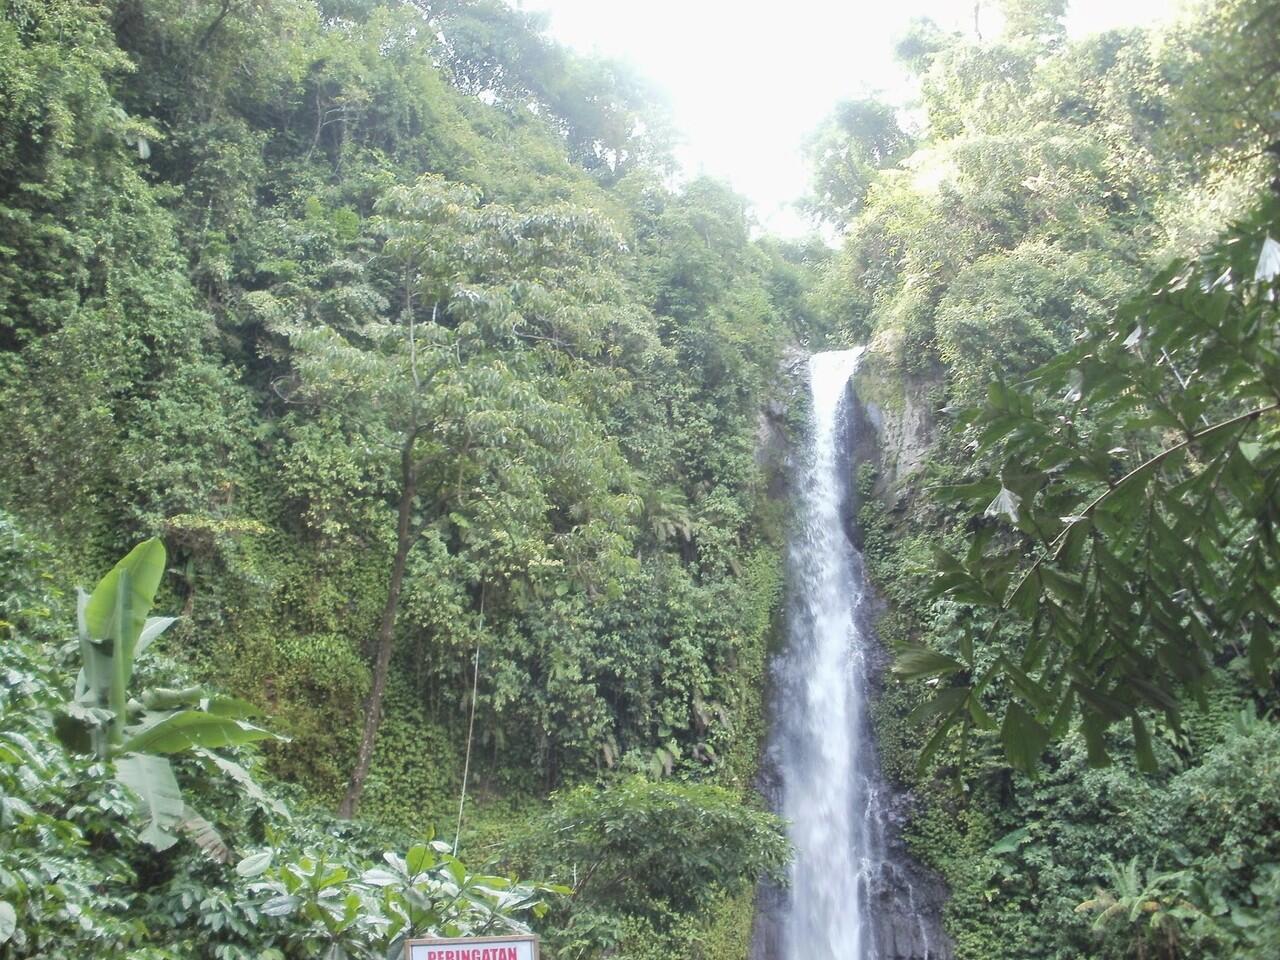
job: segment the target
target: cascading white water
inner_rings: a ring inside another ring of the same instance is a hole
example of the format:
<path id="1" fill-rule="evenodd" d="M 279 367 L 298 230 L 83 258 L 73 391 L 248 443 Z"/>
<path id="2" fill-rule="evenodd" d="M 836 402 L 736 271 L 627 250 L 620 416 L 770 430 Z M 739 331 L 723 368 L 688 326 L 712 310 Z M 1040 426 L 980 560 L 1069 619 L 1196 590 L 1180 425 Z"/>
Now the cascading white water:
<path id="1" fill-rule="evenodd" d="M 867 640 L 860 625 L 860 608 L 867 594 L 861 556 L 848 536 L 845 520 L 849 481 L 847 383 L 857 367 L 862 350 L 816 353 L 809 361 L 812 419 L 809 446 L 796 493 L 797 522 L 789 553 L 790 575 L 789 647 L 778 672 L 777 739 L 783 814 L 787 818 L 796 852 L 783 922 L 784 960 L 878 960 L 869 914 L 872 883 L 878 882 L 884 858 L 883 832 L 873 749 L 864 710 L 867 685 Z"/>
<path id="2" fill-rule="evenodd" d="M 887 785 L 881 777 L 866 708 L 873 681 L 886 659 L 869 627 L 871 594 L 853 534 L 854 498 L 850 486 L 856 451 L 869 450 L 877 438 L 856 435 L 866 422 L 849 388 L 862 350 L 821 353 L 810 358 L 807 371 L 811 398 L 809 431 L 792 477 L 793 530 L 788 551 L 787 642 L 772 668 L 772 724 L 759 785 L 772 807 L 788 820 L 795 853 L 788 889 L 765 884 L 760 889 L 752 935 L 751 960 L 954 960 L 954 949 L 940 922 L 946 887 L 910 857 L 897 828 L 909 814 L 909 797 Z"/>

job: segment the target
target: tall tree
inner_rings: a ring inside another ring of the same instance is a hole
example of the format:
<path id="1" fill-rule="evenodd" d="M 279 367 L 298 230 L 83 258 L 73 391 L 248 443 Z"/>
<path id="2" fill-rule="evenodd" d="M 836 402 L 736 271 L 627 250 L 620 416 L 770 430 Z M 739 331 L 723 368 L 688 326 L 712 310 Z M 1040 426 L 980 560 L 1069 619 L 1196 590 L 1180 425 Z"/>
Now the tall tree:
<path id="1" fill-rule="evenodd" d="M 1061 42 L 1066 36 L 1065 19 L 1067 0 L 1001 0 L 1000 8 L 1004 18 L 1003 36 L 1016 40 L 1027 40 L 1049 43 Z"/>
<path id="2" fill-rule="evenodd" d="M 373 645 L 373 672 L 356 759 L 341 808 L 343 816 L 355 815 L 373 757 L 410 552 L 426 530 L 440 525 L 471 526 L 467 515 L 485 514 L 507 539 L 531 516 L 558 510 L 557 499 L 569 497 L 581 523 L 602 508 L 623 467 L 600 430 L 592 396 L 566 389 L 565 374 L 607 351 L 626 348 L 616 337 L 619 318 L 628 314 L 608 299 L 607 262 L 621 248 L 615 233 L 594 216 L 568 208 L 525 212 L 480 203 L 476 190 L 428 176 L 412 186 L 392 189 L 379 203 L 380 262 L 393 278 L 399 302 L 391 308 L 357 281 L 337 296 L 348 308 L 338 313 L 278 304 L 275 329 L 291 343 L 295 373 L 294 398 L 339 405 L 365 443 L 388 461 L 396 519 L 383 605 Z"/>
<path id="3" fill-rule="evenodd" d="M 841 102 L 806 148 L 810 162 L 813 166 L 813 197 L 806 204 L 820 219 L 842 228 L 851 222 L 863 205 L 866 193 L 878 171 L 896 163 L 911 151 L 914 141 L 900 126 L 894 109 L 887 104 L 869 99 Z"/>

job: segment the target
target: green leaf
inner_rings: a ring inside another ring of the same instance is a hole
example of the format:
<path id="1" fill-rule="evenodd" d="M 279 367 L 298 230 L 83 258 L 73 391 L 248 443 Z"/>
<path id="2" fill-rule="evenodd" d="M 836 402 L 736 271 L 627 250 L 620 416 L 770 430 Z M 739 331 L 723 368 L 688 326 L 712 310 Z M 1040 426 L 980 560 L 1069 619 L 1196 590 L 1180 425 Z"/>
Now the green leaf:
<path id="1" fill-rule="evenodd" d="M 1140 771 L 1150 774 L 1158 771 L 1158 765 L 1152 747 L 1151 738 L 1144 721 L 1139 714 L 1134 713 L 1131 719 L 1133 732 L 1135 739 L 1135 748 L 1137 764 Z"/>
<path id="2" fill-rule="evenodd" d="M 1007 708 L 1001 730 L 1001 738 L 1008 758 L 1014 767 L 1029 774 L 1034 773 L 1041 755 L 1050 740 L 1049 731 L 1017 703 L 1013 702 Z"/>
<path id="3" fill-rule="evenodd" d="M 1056 709 L 1050 723 L 1050 734 L 1055 739 L 1060 739 L 1069 731 L 1071 720 L 1074 714 L 1075 702 L 1075 690 L 1068 690 Z"/>
<path id="4" fill-rule="evenodd" d="M 1261 921 L 1254 910 L 1237 904 L 1232 906 L 1231 911 L 1231 920 L 1233 925 L 1240 928 L 1245 928 L 1258 925 Z"/>
<path id="5" fill-rule="evenodd" d="M 84 610 L 84 620 L 91 640 L 123 641 L 126 662 L 131 661 L 135 646 L 147 622 L 147 614 L 151 607 L 165 569 L 166 557 L 165 548 L 159 539 L 153 538 L 139 544 L 102 579 L 89 597 Z M 122 593 L 117 589 L 123 576 L 129 587 Z M 161 627 L 154 631 L 152 639 L 165 629 Z"/>
<path id="6" fill-rule="evenodd" d="M 902 645 L 898 650 L 892 669 L 895 674 L 906 679 L 918 679 L 933 676 L 947 675 L 965 669 L 965 665 L 955 659 L 922 646 L 914 645 Z"/>
<path id="7" fill-rule="evenodd" d="M 970 692 L 967 687 L 950 687 L 939 691 L 935 697 L 922 703 L 912 710 L 907 719 L 912 725 L 922 725 L 939 715 L 949 715 L 963 706 Z"/>
<path id="8" fill-rule="evenodd" d="M 1085 738 L 1088 756 L 1088 762 L 1091 767 L 1106 767 L 1112 763 L 1105 744 L 1105 732 L 1109 722 L 1100 714 L 1089 709 L 1084 714 L 1081 726 L 1081 730 Z"/>
<path id="9" fill-rule="evenodd" d="M 147 618 L 140 632 L 133 652 L 135 657 L 143 652 L 152 642 L 166 631 L 174 623 L 178 621 L 179 617 L 153 617 Z"/>
<path id="10" fill-rule="evenodd" d="M 966 503 L 976 500 L 980 501 L 998 495 L 1001 485 L 997 479 L 983 479 L 974 482 L 959 484 L 941 484 L 931 488 L 931 492 L 942 502 L 962 502 Z"/>
<path id="11" fill-rule="evenodd" d="M 927 771 L 934 756 L 944 743 L 955 722 L 955 713 L 946 717 L 926 743 L 917 761 L 917 771 L 921 774 Z"/>
<path id="12" fill-rule="evenodd" d="M 999 666 L 1008 677 L 1015 690 L 1039 711 L 1046 712 L 1052 705 L 1053 699 L 1049 691 L 1006 658 L 1002 656 L 998 662 Z"/>
<path id="13" fill-rule="evenodd" d="M 1045 587 L 1065 604 L 1079 604 L 1083 598 L 1083 588 L 1079 578 L 1059 571 L 1050 565 L 1046 564 L 1041 567 L 1040 572 L 1044 580 Z"/>
<path id="14" fill-rule="evenodd" d="M 989 854 L 998 855 L 1016 852 L 1018 848 L 1030 839 L 1030 826 L 1024 826 L 1013 831 L 1000 838 L 989 850 Z"/>
<path id="15" fill-rule="evenodd" d="M 980 703 L 979 693 L 972 692 L 967 701 L 968 710 L 975 727 L 981 730 L 996 730 L 996 724 Z"/>
<path id="16" fill-rule="evenodd" d="M 145 709 L 153 711 L 166 711 L 196 704 L 204 695 L 204 688 L 196 686 L 178 689 L 158 687 L 146 690 L 141 695 L 140 700 Z"/>
<path id="17" fill-rule="evenodd" d="M 81 591 L 78 607 L 79 640 L 83 663 L 82 681 L 78 681 L 76 696 L 83 704 L 110 708 L 114 714 L 109 733 L 109 743 L 119 744 L 123 737 L 127 700 L 127 691 L 132 675 L 134 652 L 165 568 L 165 550 L 160 541 L 153 538 L 138 545 L 107 574 L 86 598 Z M 95 745 L 99 754 L 105 754 L 106 742 L 99 738 Z"/>
<path id="18" fill-rule="evenodd" d="M 86 617 L 90 596 L 85 591 L 77 589 L 77 600 L 78 639 L 82 665 L 75 687 L 75 700 L 84 708 L 102 710 L 110 706 L 114 677 L 113 645 L 96 643 L 91 638 Z M 83 730 L 85 742 L 75 748 L 94 752 L 104 757 L 107 747 L 107 736 L 104 723 L 104 729 Z"/>
<path id="19" fill-rule="evenodd" d="M 291 913 L 304 903 L 303 899 L 295 895 L 281 895 L 269 899 L 262 905 L 261 912 L 267 917 L 282 917 Z"/>
<path id="20" fill-rule="evenodd" d="M 8 942 L 16 931 L 17 927 L 17 920 L 15 908 L 8 901 L 0 901 L 0 945 Z"/>
<path id="21" fill-rule="evenodd" d="M 417 844 L 410 848 L 405 859 L 407 872 L 412 876 L 416 876 L 435 865 L 436 859 L 430 847 L 425 844 Z"/>
<path id="22" fill-rule="evenodd" d="M 1044 582 L 1041 573 L 1041 567 L 1038 565 L 1027 570 L 1013 592 L 1005 602 L 1006 608 L 1016 613 L 1025 619 L 1029 619 L 1034 615 L 1036 607 L 1040 600 Z"/>
<path id="23" fill-rule="evenodd" d="M 241 698 L 223 695 L 202 697 L 198 702 L 200 710 L 224 718 L 239 719 L 245 719 L 262 716 L 262 712 L 257 706 Z"/>
<path id="24" fill-rule="evenodd" d="M 140 808 L 147 821 L 140 838 L 158 851 L 168 849 L 177 841 L 177 836 L 171 831 L 183 821 L 185 805 L 170 763 L 165 758 L 144 754 L 127 754 L 116 759 L 115 770 L 117 779 L 134 793 L 140 802 Z"/>
<path id="25" fill-rule="evenodd" d="M 402 878 L 393 872 L 380 868 L 371 868 L 363 873 L 361 877 L 362 881 L 369 885 L 377 887 L 384 887 L 396 885 L 401 882 Z"/>
<path id="26" fill-rule="evenodd" d="M 277 738 L 271 732 L 236 719 L 196 710 L 185 710 L 133 728 L 122 749 L 128 752 L 144 752 L 164 754 L 178 753 L 197 747 L 211 749 Z"/>
<path id="27" fill-rule="evenodd" d="M 268 869 L 273 859 L 274 851 L 266 850 L 245 858 L 238 863 L 235 868 L 237 875 L 243 878 L 252 878 L 260 875 Z"/>

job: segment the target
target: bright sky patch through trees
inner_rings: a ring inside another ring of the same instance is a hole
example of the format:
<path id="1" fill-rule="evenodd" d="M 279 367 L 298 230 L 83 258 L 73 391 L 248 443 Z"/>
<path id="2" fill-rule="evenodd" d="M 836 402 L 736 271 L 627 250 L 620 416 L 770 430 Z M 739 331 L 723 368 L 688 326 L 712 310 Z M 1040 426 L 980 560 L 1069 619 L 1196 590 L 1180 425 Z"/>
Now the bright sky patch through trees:
<path id="1" fill-rule="evenodd" d="M 757 217 L 768 232 L 802 236 L 811 225 L 792 205 L 808 189 L 810 175 L 802 156 L 802 144 L 841 99 L 875 94 L 899 103 L 912 99 L 911 83 L 893 58 L 893 47 L 914 18 L 929 17 L 946 28 L 973 34 L 975 4 L 969 0 L 914 0 L 895 4 L 833 3 L 828 0 L 796 0 L 785 7 L 728 0 L 652 0 L 642 3 L 619 0 L 514 0 L 526 12 L 544 11 L 551 16 L 549 34 L 576 49 L 629 61 L 666 95 L 683 142 L 676 152 L 687 174 L 705 173 L 725 179 L 754 203 Z M 1074 36 L 1122 26 L 1145 25 L 1166 19 L 1178 9 L 1178 0 L 1077 0 L 1069 4 L 1068 30 Z M 982 2 L 978 23 L 984 37 L 994 37 L 1001 28 L 998 2 Z"/>

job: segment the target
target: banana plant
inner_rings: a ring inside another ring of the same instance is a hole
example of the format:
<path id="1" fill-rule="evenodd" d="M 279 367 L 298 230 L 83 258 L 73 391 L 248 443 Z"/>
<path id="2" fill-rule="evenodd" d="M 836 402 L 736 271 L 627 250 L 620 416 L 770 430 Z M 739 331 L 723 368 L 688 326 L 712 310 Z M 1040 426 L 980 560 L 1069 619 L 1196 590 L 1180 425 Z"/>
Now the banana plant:
<path id="1" fill-rule="evenodd" d="M 210 823 L 186 805 L 169 757 L 186 754 L 214 760 L 220 768 L 244 769 L 210 751 L 276 737 L 247 721 L 257 713 L 251 705 L 235 698 L 210 695 L 200 686 L 183 689 L 152 688 L 130 697 L 136 659 L 178 619 L 174 617 L 149 617 L 167 561 L 164 545 L 154 537 L 139 544 L 100 581 L 92 593 L 78 590 L 78 641 L 82 664 L 72 701 L 67 704 L 59 725 L 59 735 L 69 747 L 97 756 L 133 795 L 144 824 L 140 838 L 159 851 L 175 844 L 179 831 L 189 833 L 208 854 L 225 862 L 231 851 Z M 232 777 L 243 785 L 248 775 Z"/>

